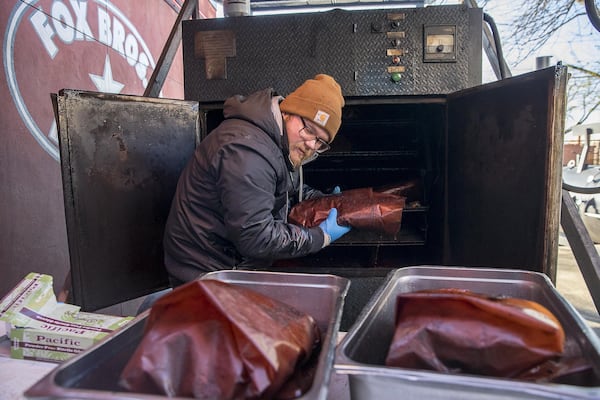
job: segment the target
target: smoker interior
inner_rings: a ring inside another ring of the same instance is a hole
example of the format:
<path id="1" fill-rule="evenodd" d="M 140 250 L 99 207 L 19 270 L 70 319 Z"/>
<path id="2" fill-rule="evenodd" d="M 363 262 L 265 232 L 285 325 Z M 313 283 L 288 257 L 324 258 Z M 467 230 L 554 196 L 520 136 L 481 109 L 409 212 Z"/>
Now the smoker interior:
<path id="1" fill-rule="evenodd" d="M 307 267 L 330 268 L 345 267 L 391 268 L 401 265 L 413 265 L 427 263 L 440 263 L 442 255 L 441 243 L 442 227 L 441 215 L 443 171 L 442 167 L 445 106 L 443 96 L 411 103 L 387 100 L 379 102 L 371 97 L 349 100 L 343 110 L 342 126 L 330 150 L 303 167 L 305 184 L 328 193 L 337 185 L 343 190 L 370 187 L 378 189 L 409 182 L 415 186 L 407 198 L 407 204 L 403 212 L 401 229 L 396 236 L 371 232 L 354 230 L 315 255 L 292 260 L 279 261 L 276 266 L 288 268 L 295 267 Z M 204 112 L 207 133 L 222 120 L 221 109 Z"/>

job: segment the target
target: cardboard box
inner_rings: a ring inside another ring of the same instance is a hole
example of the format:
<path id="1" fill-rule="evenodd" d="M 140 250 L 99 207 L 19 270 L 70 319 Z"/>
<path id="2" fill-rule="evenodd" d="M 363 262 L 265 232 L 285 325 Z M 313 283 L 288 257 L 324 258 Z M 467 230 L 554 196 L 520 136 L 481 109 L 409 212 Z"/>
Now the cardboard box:
<path id="1" fill-rule="evenodd" d="M 52 280 L 51 276 L 36 273 L 30 273 L 6 296 L 0 302 L 0 320 L 5 321 L 7 325 L 6 332 L 11 341 L 11 357 L 19 359 L 29 359 L 56 362 L 62 362 L 87 349 L 102 339 L 110 333 L 126 325 L 134 317 L 122 317 L 82 312 L 78 306 L 57 302 L 53 291 Z"/>

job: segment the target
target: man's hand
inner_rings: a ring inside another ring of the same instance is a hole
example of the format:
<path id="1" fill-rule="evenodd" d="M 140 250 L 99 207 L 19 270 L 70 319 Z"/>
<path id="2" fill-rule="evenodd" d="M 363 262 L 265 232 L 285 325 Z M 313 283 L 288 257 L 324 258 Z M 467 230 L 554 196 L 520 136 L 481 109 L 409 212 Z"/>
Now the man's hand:
<path id="1" fill-rule="evenodd" d="M 324 247 L 328 245 L 332 242 L 338 239 L 350 231 L 352 227 L 341 226 L 337 224 L 337 208 L 332 208 L 329 213 L 327 219 L 320 223 L 319 226 L 323 231 L 325 235 L 325 238 L 323 246 Z"/>

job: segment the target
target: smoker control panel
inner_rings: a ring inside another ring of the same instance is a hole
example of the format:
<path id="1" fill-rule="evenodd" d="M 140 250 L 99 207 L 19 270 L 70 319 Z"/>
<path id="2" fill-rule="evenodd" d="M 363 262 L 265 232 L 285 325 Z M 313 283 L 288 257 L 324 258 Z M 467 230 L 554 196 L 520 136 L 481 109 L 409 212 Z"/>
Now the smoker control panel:
<path id="1" fill-rule="evenodd" d="M 305 80 L 319 73 L 331 74 L 340 84 L 345 96 L 427 95 L 445 94 L 481 84 L 482 38 L 483 10 L 460 5 L 380 10 L 334 10 L 325 12 L 254 16 L 182 21 L 185 99 L 203 102 L 219 102 L 234 94 L 246 94 L 269 87 L 284 95 L 292 91 Z"/>
<path id="2" fill-rule="evenodd" d="M 407 38 L 407 34 L 403 23 L 406 19 L 406 13 L 389 13 L 387 16 L 389 30 L 385 32 L 387 41 L 389 47 L 386 50 L 386 54 L 389 58 L 389 64 L 387 68 L 391 81 L 395 83 L 400 83 L 404 72 L 406 72 L 406 65 L 403 65 L 405 58 L 409 58 L 409 50 L 410 42 Z M 457 25 L 425 25 L 423 28 L 423 45 L 422 50 L 423 58 L 423 62 L 456 62 L 456 39 Z M 381 25 L 377 23 L 372 23 L 373 31 L 377 33 L 381 32 Z"/>
<path id="3" fill-rule="evenodd" d="M 390 57 L 389 64 L 387 70 L 393 83 L 399 83 L 402 78 L 402 74 L 406 71 L 406 67 L 403 63 L 404 57 L 410 53 L 405 42 L 406 36 L 406 31 L 404 30 L 403 23 L 406 18 L 406 12 L 402 13 L 391 13 L 387 14 L 387 19 L 389 22 L 389 29 L 386 33 L 386 41 L 389 46 L 386 51 L 386 55 Z"/>

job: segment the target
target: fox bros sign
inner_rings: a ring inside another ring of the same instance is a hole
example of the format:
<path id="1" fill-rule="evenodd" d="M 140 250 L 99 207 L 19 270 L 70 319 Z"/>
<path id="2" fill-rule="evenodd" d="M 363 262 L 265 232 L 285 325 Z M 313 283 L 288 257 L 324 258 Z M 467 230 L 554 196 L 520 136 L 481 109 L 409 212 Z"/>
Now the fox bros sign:
<path id="1" fill-rule="evenodd" d="M 155 66 L 155 62 L 145 41 L 133 22 L 113 2 L 106 0 L 73 0 L 37 1 L 19 0 L 14 2 L 12 11 L 8 18 L 3 45 L 3 61 L 7 85 L 20 117 L 27 129 L 47 153 L 57 161 L 59 157 L 57 131 L 50 96 L 63 88 L 87 90 L 110 93 L 142 94 Z M 125 0 L 120 2 L 129 14 L 139 19 L 138 24 L 150 32 L 156 22 L 152 9 L 158 9 L 159 2 Z"/>

